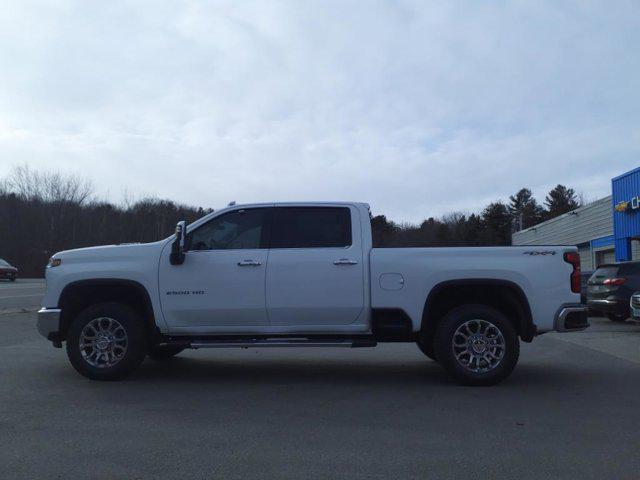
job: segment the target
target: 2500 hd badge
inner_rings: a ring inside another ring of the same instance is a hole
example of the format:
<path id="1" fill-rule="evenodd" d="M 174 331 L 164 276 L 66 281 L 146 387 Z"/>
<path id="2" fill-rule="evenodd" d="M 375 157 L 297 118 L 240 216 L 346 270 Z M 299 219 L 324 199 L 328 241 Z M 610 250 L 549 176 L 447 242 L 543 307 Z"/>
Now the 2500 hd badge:
<path id="1" fill-rule="evenodd" d="M 204 295 L 206 291 L 202 290 L 194 290 L 190 291 L 188 290 L 185 290 L 181 291 L 167 291 L 166 294 L 169 295 Z"/>

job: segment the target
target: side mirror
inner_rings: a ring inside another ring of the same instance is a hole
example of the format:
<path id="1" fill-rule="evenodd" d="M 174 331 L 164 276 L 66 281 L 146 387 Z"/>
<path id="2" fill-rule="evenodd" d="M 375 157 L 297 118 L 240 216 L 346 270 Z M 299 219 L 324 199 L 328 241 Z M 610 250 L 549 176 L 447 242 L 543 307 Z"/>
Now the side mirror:
<path id="1" fill-rule="evenodd" d="M 186 228 L 186 221 L 179 221 L 176 226 L 175 233 L 176 237 L 171 247 L 170 262 L 173 265 L 179 265 L 184 263 L 185 257 Z"/>

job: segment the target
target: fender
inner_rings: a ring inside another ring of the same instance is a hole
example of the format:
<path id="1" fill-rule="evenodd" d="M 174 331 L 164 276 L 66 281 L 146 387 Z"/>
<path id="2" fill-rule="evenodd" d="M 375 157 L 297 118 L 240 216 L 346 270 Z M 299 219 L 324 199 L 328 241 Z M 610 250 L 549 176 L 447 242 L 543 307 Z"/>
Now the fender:
<path id="1" fill-rule="evenodd" d="M 505 287 L 513 292 L 518 300 L 514 306 L 520 312 L 519 332 L 522 339 L 527 342 L 531 341 L 536 334 L 536 328 L 533 322 L 531 310 L 528 299 L 520 286 L 512 281 L 499 279 L 483 278 L 472 278 L 468 279 L 461 279 L 447 280 L 437 284 L 431 289 L 427 296 L 423 309 L 421 330 L 429 323 L 428 312 L 428 307 L 435 297 L 443 290 L 447 288 L 459 286 L 478 286 Z"/>
<path id="2" fill-rule="evenodd" d="M 117 278 L 102 278 L 98 279 L 89 279 L 74 281 L 66 285 L 63 289 L 60 295 L 58 305 L 62 309 L 63 315 L 62 322 L 64 326 L 62 330 L 65 334 L 70 322 L 70 318 L 65 318 L 65 303 L 69 302 L 73 290 L 78 289 L 96 289 L 96 294 L 99 298 L 100 287 L 107 287 L 120 288 L 135 291 L 136 297 L 142 300 L 143 320 L 152 335 L 159 335 L 159 330 L 155 321 L 155 314 L 149 293 L 144 285 L 136 281 L 132 280 Z M 110 297 L 107 293 L 105 300 Z"/>

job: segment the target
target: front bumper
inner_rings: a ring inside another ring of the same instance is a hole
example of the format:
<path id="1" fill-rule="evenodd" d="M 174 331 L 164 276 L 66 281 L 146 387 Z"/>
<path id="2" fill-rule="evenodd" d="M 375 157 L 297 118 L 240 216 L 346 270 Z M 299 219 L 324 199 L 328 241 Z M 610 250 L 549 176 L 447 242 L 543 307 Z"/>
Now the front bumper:
<path id="1" fill-rule="evenodd" d="M 7 270 L 3 271 L 0 271 L 0 278 L 5 279 L 15 279 L 17 276 L 17 271 Z"/>
<path id="2" fill-rule="evenodd" d="M 557 312 L 554 321 L 554 330 L 560 332 L 580 331 L 585 329 L 590 326 L 588 319 L 588 309 L 586 305 L 582 304 L 564 304 Z"/>
<path id="3" fill-rule="evenodd" d="M 47 339 L 53 342 L 57 347 L 60 343 L 59 333 L 60 331 L 60 324 L 61 310 L 57 309 L 41 308 L 37 313 L 37 329 L 39 333 Z"/>

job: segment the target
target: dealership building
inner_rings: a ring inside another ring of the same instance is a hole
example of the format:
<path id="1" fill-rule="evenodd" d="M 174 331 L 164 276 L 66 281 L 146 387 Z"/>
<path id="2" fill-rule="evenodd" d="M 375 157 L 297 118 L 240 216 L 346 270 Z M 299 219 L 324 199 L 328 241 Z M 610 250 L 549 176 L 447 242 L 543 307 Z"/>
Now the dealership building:
<path id="1" fill-rule="evenodd" d="M 602 263 L 640 259 L 640 167 L 611 179 L 612 191 L 611 195 L 583 206 L 570 212 L 515 233 L 512 237 L 512 245 L 576 245 L 580 253 L 582 270 L 592 270 Z"/>

